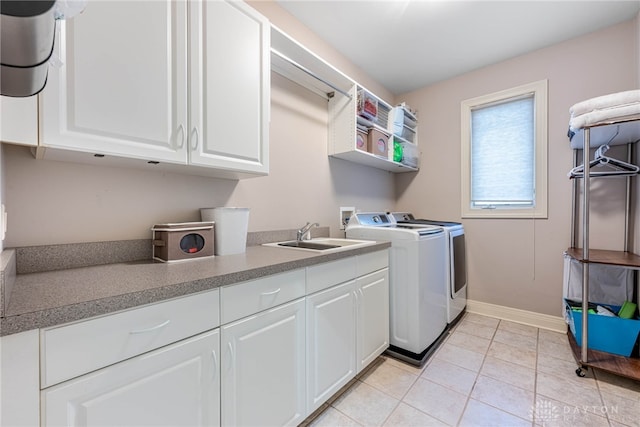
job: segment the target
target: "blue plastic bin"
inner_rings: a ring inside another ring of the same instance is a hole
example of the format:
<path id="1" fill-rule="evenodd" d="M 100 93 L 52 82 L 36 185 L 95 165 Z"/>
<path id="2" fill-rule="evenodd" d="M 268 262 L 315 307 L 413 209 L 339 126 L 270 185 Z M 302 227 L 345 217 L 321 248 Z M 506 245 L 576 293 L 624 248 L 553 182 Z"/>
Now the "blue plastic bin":
<path id="1" fill-rule="evenodd" d="M 640 331 L 640 320 L 634 319 L 625 319 L 594 314 L 589 314 L 588 323 L 588 348 L 628 357 L 630 356 L 632 352 Z M 567 311 L 567 319 L 570 329 L 574 336 L 578 345 L 582 345 L 582 312 L 573 311 L 565 298 L 565 307 Z M 616 313 L 619 311 L 620 307 L 603 304 L 598 304 L 611 309 Z"/>

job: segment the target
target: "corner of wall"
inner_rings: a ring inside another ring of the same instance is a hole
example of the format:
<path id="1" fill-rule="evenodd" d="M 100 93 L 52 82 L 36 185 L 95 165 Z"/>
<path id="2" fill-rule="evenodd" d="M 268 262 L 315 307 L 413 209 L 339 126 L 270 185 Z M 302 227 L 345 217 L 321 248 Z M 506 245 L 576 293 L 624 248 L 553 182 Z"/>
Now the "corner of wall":
<path id="1" fill-rule="evenodd" d="M 5 205 L 5 187 L 4 189 L 5 183 L 5 171 L 6 169 L 4 163 L 3 150 L 4 152 L 4 145 L 0 142 L 0 204 Z M 4 240 L 0 239 L 0 253 L 3 249 L 3 241 Z M 0 227 L 4 226 L 3 225 L 1 219 L 0 221 Z"/>

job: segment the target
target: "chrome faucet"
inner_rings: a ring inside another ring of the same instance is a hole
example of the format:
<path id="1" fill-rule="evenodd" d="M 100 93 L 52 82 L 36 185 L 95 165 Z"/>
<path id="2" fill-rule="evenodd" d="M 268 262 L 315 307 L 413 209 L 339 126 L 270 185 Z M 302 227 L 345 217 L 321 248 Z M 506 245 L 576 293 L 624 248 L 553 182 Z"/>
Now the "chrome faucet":
<path id="1" fill-rule="evenodd" d="M 297 231 L 297 240 L 300 241 L 306 240 L 307 235 L 314 226 L 319 227 L 319 223 L 311 223 L 307 222 L 305 226 L 304 226 L 298 230 Z"/>

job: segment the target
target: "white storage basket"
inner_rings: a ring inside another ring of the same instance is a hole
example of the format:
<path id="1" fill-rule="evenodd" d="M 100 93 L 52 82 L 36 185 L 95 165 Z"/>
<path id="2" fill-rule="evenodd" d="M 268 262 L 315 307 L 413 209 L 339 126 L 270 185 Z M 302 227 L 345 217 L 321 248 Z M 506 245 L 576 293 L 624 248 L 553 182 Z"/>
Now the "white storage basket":
<path id="1" fill-rule="evenodd" d="M 591 263 L 589 267 L 589 301 L 605 304 L 620 306 L 627 300 L 632 301 L 634 293 L 634 270 L 608 265 Z M 565 253 L 564 260 L 563 297 L 571 300 L 578 301 L 582 301 L 582 293 L 583 277 L 582 264 Z"/>

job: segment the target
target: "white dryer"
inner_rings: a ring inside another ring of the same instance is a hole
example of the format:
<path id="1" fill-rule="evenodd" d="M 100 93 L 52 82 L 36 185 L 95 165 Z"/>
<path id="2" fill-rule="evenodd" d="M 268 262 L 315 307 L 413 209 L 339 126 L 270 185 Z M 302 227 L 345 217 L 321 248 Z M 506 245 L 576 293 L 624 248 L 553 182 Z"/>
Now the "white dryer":
<path id="1" fill-rule="evenodd" d="M 346 238 L 382 241 L 391 241 L 391 247 L 389 252 L 390 262 L 390 346 L 387 353 L 413 364 L 422 365 L 437 346 L 447 327 L 447 295 L 445 291 L 447 278 L 446 247 L 445 233 L 441 227 L 406 224 L 397 224 L 393 217 L 384 213 L 356 213 L 349 221 L 346 231 Z"/>

